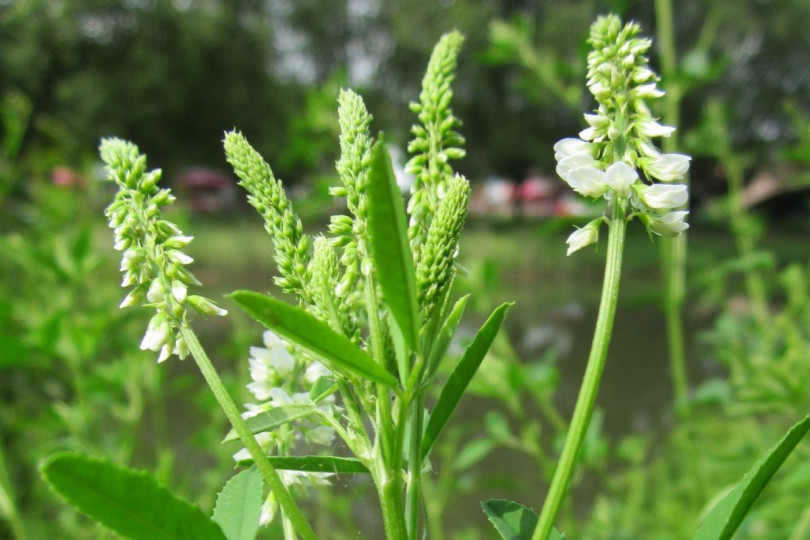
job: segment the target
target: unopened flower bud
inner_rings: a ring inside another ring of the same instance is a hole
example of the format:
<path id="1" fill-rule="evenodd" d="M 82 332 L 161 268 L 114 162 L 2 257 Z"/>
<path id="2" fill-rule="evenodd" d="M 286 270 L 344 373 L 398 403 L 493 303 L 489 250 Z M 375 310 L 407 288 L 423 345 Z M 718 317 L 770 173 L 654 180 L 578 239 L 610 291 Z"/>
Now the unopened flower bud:
<path id="1" fill-rule="evenodd" d="M 585 227 L 578 229 L 571 234 L 566 241 L 569 247 L 567 251 L 567 256 L 589 245 L 596 243 L 598 240 L 599 227 L 602 220 L 601 218 L 588 223 Z"/>

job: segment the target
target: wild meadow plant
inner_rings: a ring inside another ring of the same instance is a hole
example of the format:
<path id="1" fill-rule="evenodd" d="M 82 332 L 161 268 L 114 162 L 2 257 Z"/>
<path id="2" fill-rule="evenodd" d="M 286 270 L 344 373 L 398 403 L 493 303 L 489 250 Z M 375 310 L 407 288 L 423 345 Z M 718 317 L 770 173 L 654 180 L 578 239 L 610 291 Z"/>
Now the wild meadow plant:
<path id="1" fill-rule="evenodd" d="M 238 131 L 225 135 L 226 155 L 272 238 L 279 275 L 274 279 L 281 290 L 297 298 L 297 306 L 256 292 L 238 291 L 230 296 L 243 310 L 267 327 L 263 346 L 251 349 L 249 389 L 257 401 L 241 413 L 223 385 L 190 325 L 191 314 L 226 315 L 212 300 L 189 292 L 199 283 L 186 267 L 192 260 L 182 251 L 192 239 L 161 215 L 161 208 L 174 201 L 169 189 L 159 188 L 160 170 L 146 171 L 146 159 L 133 144 L 115 138 L 103 140 L 100 153 L 120 191 L 106 213 L 115 232 L 115 248 L 124 252 L 122 285 L 132 288 L 120 306 L 141 305 L 155 310 L 140 346 L 158 353 L 157 361 L 192 355 L 234 429 L 225 440 L 239 439 L 245 448 L 234 455 L 240 465 L 254 465 L 259 474 L 243 471 L 224 487 L 212 519 L 158 487 L 149 477 L 75 454 L 57 454 L 42 467 L 47 481 L 73 505 L 124 536 L 143 538 L 155 527 L 182 538 L 253 538 L 259 525 L 280 510 L 285 538 L 317 538 L 289 488 L 326 482 L 335 473 L 370 474 L 378 494 L 387 539 L 415 539 L 423 535 L 420 477 L 429 465 L 429 454 L 502 324 L 511 304 L 502 304 L 484 324 L 445 383 L 431 411 L 424 400 L 460 322 L 467 299 L 452 300 L 459 237 L 465 221 L 470 189 L 467 179 L 454 173 L 449 162 L 464 156 L 458 121 L 450 110 L 451 86 L 463 37 L 455 31 L 441 38 L 431 57 L 418 103 L 410 105 L 417 117 L 407 170 L 416 177 L 406 209 L 382 135 L 375 141 L 370 132 L 371 117 L 359 95 L 345 90 L 338 97 L 341 155 L 336 165 L 342 185 L 332 188 L 332 195 L 346 199 L 349 213 L 332 217 L 328 235 L 308 236 L 271 168 Z M 337 435 L 352 456 L 294 455 L 302 441 L 327 447 Z M 262 481 L 270 490 L 266 500 L 262 495 Z M 104 479 L 88 489 L 92 477 Z"/>
<path id="2" fill-rule="evenodd" d="M 560 140 L 554 147 L 558 174 L 574 191 L 589 198 L 606 200 L 606 213 L 572 233 L 567 240 L 569 255 L 598 241 L 600 228 L 605 222 L 608 227 L 606 262 L 602 293 L 590 355 L 563 449 L 539 516 L 527 508 L 509 501 L 491 500 L 484 503 L 484 510 L 502 537 L 538 540 L 565 537 L 553 527 L 557 516 L 566 496 L 594 409 L 615 318 L 627 222 L 637 217 L 650 235 L 676 237 L 688 228 L 687 211 L 682 209 L 688 201 L 687 185 L 674 183 L 686 175 L 690 159 L 687 155 L 660 152 L 652 143 L 653 138 L 670 136 L 676 128 L 660 124 L 654 119 L 646 102 L 664 95 L 657 87 L 658 76 L 649 68 L 647 54 L 652 41 L 639 36 L 641 28 L 634 21 L 623 25 L 616 15 L 596 19 L 590 29 L 587 85 L 597 104 L 594 114 L 583 115 L 588 126 L 577 137 Z M 766 482 L 810 428 L 810 415 L 789 431 L 779 445 L 745 477 L 741 483 L 710 512 L 698 530 L 695 538 L 730 538 Z"/>
<path id="3" fill-rule="evenodd" d="M 193 261 L 182 251 L 192 239 L 163 217 L 160 209 L 174 201 L 169 189 L 159 188 L 160 170 L 146 171 L 146 159 L 133 144 L 115 138 L 103 140 L 100 153 L 120 191 L 107 213 L 122 259 L 123 286 L 131 288 L 121 307 L 139 305 L 154 310 L 140 347 L 156 352 L 158 362 L 192 356 L 233 428 L 224 440 L 239 440 L 245 448 L 234 455 L 239 466 L 252 467 L 235 475 L 221 491 L 212 517 L 161 488 L 150 476 L 78 454 L 64 453 L 51 457 L 41 468 L 50 485 L 75 507 L 125 537 L 251 540 L 262 523 L 280 515 L 285 539 L 318 537 L 294 496 L 307 486 L 328 483 L 334 474 L 368 474 L 376 488 L 386 539 L 411 540 L 423 537 L 427 521 L 420 477 L 430 466 L 430 453 L 497 335 L 511 304 L 502 304 L 488 317 L 442 385 L 432 409 L 426 399 L 464 313 L 467 297 L 452 302 L 457 252 L 471 188 L 466 179 L 454 172 L 449 162 L 464 156 L 458 122 L 450 108 L 455 67 L 463 37 L 455 31 L 442 37 L 431 56 L 419 101 L 411 105 L 418 118 L 406 168 L 416 178 L 407 207 L 403 201 L 383 137 L 370 135 L 371 118 L 360 96 L 348 90 L 338 96 L 341 156 L 336 164 L 341 184 L 331 189 L 334 196 L 346 199 L 348 214 L 333 216 L 327 235 L 307 236 L 282 186 L 267 163 L 239 131 L 225 134 L 225 153 L 272 238 L 279 273 L 274 282 L 298 304 L 250 291 L 236 291 L 229 298 L 266 328 L 262 347 L 251 348 L 249 389 L 256 401 L 240 409 L 229 395 L 190 324 L 193 315 L 226 315 L 213 301 L 189 291 L 200 284 L 186 267 Z M 651 139 L 670 135 L 675 128 L 658 124 L 645 102 L 663 95 L 645 56 L 652 42 L 639 36 L 639 25 L 601 16 L 591 28 L 587 84 L 597 103 L 595 114 L 585 114 L 588 129 L 555 145 L 558 173 L 577 193 L 606 202 L 606 213 L 570 235 L 568 254 L 597 242 L 601 225 L 608 225 L 608 245 L 602 298 L 589 362 L 562 453 L 540 516 L 509 501 L 487 501 L 483 507 L 503 538 L 542 540 L 562 537 L 553 526 L 567 492 L 593 411 L 615 317 L 626 226 L 636 217 L 651 235 L 676 236 L 686 230 L 687 187 L 676 182 L 688 171 L 689 156 L 658 151 Z M 768 480 L 810 427 L 810 416 L 792 428 L 781 442 L 709 514 L 695 537 L 703 540 L 729 538 Z M 328 455 L 338 437 L 349 455 Z"/>

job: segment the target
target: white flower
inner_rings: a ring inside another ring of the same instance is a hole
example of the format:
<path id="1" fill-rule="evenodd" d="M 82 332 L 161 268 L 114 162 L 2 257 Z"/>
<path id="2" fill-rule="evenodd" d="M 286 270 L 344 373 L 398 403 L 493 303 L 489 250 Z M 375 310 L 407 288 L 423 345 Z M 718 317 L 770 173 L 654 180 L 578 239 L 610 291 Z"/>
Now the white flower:
<path id="1" fill-rule="evenodd" d="M 634 168 L 623 162 L 618 162 L 610 165 L 605 174 L 605 180 L 612 190 L 621 195 L 626 197 L 629 193 L 630 188 L 638 179 L 638 174 Z"/>
<path id="2" fill-rule="evenodd" d="M 658 217 L 654 217 L 649 224 L 649 228 L 655 233 L 660 235 L 673 237 L 688 229 L 689 225 L 684 221 L 689 211 L 673 211 Z"/>
<path id="3" fill-rule="evenodd" d="M 597 220 L 590 223 L 584 227 L 573 232 L 566 241 L 569 247 L 567 251 L 567 256 L 581 249 L 598 241 L 598 225 Z"/>
<path id="4" fill-rule="evenodd" d="M 687 186 L 682 184 L 671 185 L 669 184 L 654 184 L 640 189 L 640 197 L 644 204 L 653 209 L 662 210 L 677 208 L 683 206 L 688 200 L 688 195 Z"/>
<path id="5" fill-rule="evenodd" d="M 640 123 L 640 131 L 643 136 L 650 137 L 668 137 L 675 131 L 674 127 L 662 125 L 654 121 L 651 120 Z"/>
<path id="6" fill-rule="evenodd" d="M 608 127 L 610 121 L 608 117 L 600 114 L 583 114 L 584 118 L 589 125 L 598 130 L 603 130 Z"/>
<path id="7" fill-rule="evenodd" d="M 306 436 L 309 442 L 317 445 L 328 446 L 332 444 L 335 433 L 331 427 L 325 426 L 320 426 L 315 428 L 311 429 L 306 432 Z"/>
<path id="8" fill-rule="evenodd" d="M 644 99 L 647 98 L 657 98 L 662 97 L 666 93 L 657 88 L 656 83 L 650 83 L 637 86 L 633 91 L 636 97 Z"/>
<path id="9" fill-rule="evenodd" d="M 595 168 L 598 166 L 598 162 L 592 157 L 586 154 L 581 154 L 577 155 L 572 155 L 561 160 L 559 160 L 556 169 L 557 174 L 562 178 L 565 179 L 568 174 L 575 169 L 582 167 Z"/>
<path id="10" fill-rule="evenodd" d="M 140 349 L 156 351 L 160 350 L 163 346 L 168 344 L 171 332 L 171 327 L 167 319 L 162 314 L 156 314 L 150 321 L 145 334 L 140 345 Z"/>
<path id="11" fill-rule="evenodd" d="M 580 167 L 571 171 L 566 175 L 563 178 L 571 187 L 575 191 L 585 196 L 596 198 L 601 197 L 609 188 L 607 181 L 605 172 L 599 170 L 591 167 Z"/>
<path id="12" fill-rule="evenodd" d="M 314 384 L 319 378 L 329 376 L 331 372 L 319 361 L 313 361 L 307 368 L 304 375 L 305 380 L 310 384 Z"/>
<path id="13" fill-rule="evenodd" d="M 185 301 L 187 294 L 187 288 L 185 284 L 178 280 L 172 281 L 171 289 L 171 293 L 173 297 L 178 303 L 182 303 Z"/>
<path id="14" fill-rule="evenodd" d="M 685 175 L 689 168 L 690 157 L 682 154 L 661 154 L 648 161 L 645 169 L 647 173 L 659 180 L 667 182 L 676 180 L 681 178 Z"/>
<path id="15" fill-rule="evenodd" d="M 599 133 L 596 129 L 592 127 L 588 127 L 580 132 L 579 135 L 580 138 L 587 141 L 591 141 L 596 140 L 599 135 Z"/>
<path id="16" fill-rule="evenodd" d="M 558 162 L 568 157 L 579 155 L 585 155 L 593 157 L 594 151 L 594 145 L 592 144 L 577 138 L 564 138 L 556 143 L 553 148 L 555 152 L 555 158 Z"/>
<path id="17" fill-rule="evenodd" d="M 265 526 L 271 523 L 274 518 L 276 507 L 275 499 L 271 491 L 271 493 L 263 504 L 261 510 L 260 519 L 259 521 L 260 525 Z"/>

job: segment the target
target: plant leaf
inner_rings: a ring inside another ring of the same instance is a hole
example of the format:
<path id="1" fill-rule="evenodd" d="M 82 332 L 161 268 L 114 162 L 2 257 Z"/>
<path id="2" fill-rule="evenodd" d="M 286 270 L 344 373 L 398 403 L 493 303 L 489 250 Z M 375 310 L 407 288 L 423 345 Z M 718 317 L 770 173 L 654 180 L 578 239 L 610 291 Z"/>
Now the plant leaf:
<path id="1" fill-rule="evenodd" d="M 62 452 L 50 456 L 41 467 L 41 473 L 50 486 L 73 507 L 126 538 L 134 540 L 227 540 L 222 530 L 200 509 L 159 486 L 152 476 L 145 472 L 127 469 L 106 461 L 99 460 L 75 453 Z"/>
<path id="2" fill-rule="evenodd" d="M 258 414 L 245 420 L 246 424 L 254 434 L 268 431 L 275 428 L 303 417 L 318 413 L 319 409 L 316 406 L 308 404 L 290 404 L 276 407 Z M 222 441 L 224 443 L 239 439 L 236 431 L 232 429 Z"/>
<path id="3" fill-rule="evenodd" d="M 260 526 L 261 507 L 263 502 L 262 491 L 262 478 L 256 467 L 241 472 L 232 477 L 225 485 L 218 495 L 213 514 L 212 520 L 219 524 L 228 540 L 254 540 Z"/>
<path id="4" fill-rule="evenodd" d="M 346 337 L 337 333 L 326 324 L 302 309 L 266 295 L 250 291 L 236 291 L 229 296 L 245 311 L 252 317 L 281 336 L 301 347 L 319 358 L 333 371 L 361 377 L 383 385 L 394 387 L 397 383 L 393 376 L 381 366 L 374 362 L 366 352 L 360 349 Z"/>
<path id="5" fill-rule="evenodd" d="M 499 499 L 491 499 L 482 503 L 482 509 L 501 536 L 502 540 L 530 540 L 539 518 L 533 510 L 515 502 Z M 565 536 L 553 529 L 548 540 L 565 540 Z"/>
<path id="6" fill-rule="evenodd" d="M 368 474 L 369 470 L 361 461 L 355 458 L 347 458 L 331 456 L 268 456 L 268 459 L 275 469 L 282 470 L 289 470 L 311 472 L 321 472 L 341 474 Z M 238 466 L 250 466 L 254 463 L 252 459 L 238 461 Z"/>
<path id="7" fill-rule="evenodd" d="M 455 369 L 448 379 L 436 403 L 425 431 L 423 442 L 423 460 L 428 454 L 433 444 L 457 405 L 471 380 L 477 371 L 499 330 L 512 303 L 504 303 L 495 309 L 476 335 L 473 341 L 468 347 Z"/>
<path id="8" fill-rule="evenodd" d="M 764 488 L 799 442 L 810 429 L 810 414 L 790 429 L 778 444 L 767 453 L 743 478 L 740 483 L 717 504 L 704 519 L 694 536 L 694 540 L 726 540 L 731 538 Z"/>
<path id="9" fill-rule="evenodd" d="M 407 235 L 407 226 L 403 201 L 393 170 L 389 154 L 381 135 L 378 141 L 372 149 L 368 189 L 368 215 L 371 252 L 375 264 L 377 277 L 384 298 L 390 312 L 400 329 L 407 345 L 411 351 L 417 350 L 419 325 L 416 295 L 416 286 L 413 259 Z"/>
<path id="10" fill-rule="evenodd" d="M 427 379 L 429 380 L 437 370 L 448 349 L 451 342 L 457 330 L 468 300 L 470 296 L 469 294 L 459 299 L 455 304 L 452 310 L 445 320 L 435 340 L 430 353 L 428 364 L 428 372 Z"/>

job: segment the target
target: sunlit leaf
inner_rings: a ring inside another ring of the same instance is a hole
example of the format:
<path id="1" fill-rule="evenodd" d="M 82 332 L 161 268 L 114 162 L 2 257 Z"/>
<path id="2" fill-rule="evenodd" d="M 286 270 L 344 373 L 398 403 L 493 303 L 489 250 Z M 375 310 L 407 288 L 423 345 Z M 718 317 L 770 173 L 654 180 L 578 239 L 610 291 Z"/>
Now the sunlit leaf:
<path id="1" fill-rule="evenodd" d="M 236 291 L 229 296 L 252 317 L 284 338 L 308 351 L 319 359 L 332 370 L 338 373 L 356 376 L 392 387 L 397 384 L 393 376 L 381 366 L 374 362 L 366 352 L 360 349 L 345 336 L 337 333 L 326 324 L 301 308 L 262 294 L 250 291 Z"/>
<path id="2" fill-rule="evenodd" d="M 262 503 L 263 504 L 262 479 L 257 469 L 253 468 L 239 473 L 232 477 L 225 485 L 218 495 L 212 518 L 220 526 L 228 540 L 254 540 L 259 529 Z"/>
<path id="3" fill-rule="evenodd" d="M 58 453 L 47 459 L 41 467 L 42 475 L 54 490 L 75 508 L 122 536 L 134 540 L 227 540 L 219 526 L 197 507 L 183 500 L 157 484 L 153 477 L 145 472 L 127 469 L 106 461 L 99 460 L 75 453 Z"/>
<path id="4" fill-rule="evenodd" d="M 448 379 L 438 399 L 427 426 L 423 441 L 423 457 L 427 456 L 433 444 L 444 427 L 478 369 L 501 326 L 512 303 L 504 303 L 495 310 L 481 328 Z"/>
<path id="5" fill-rule="evenodd" d="M 433 344 L 428 363 L 428 378 L 432 376 L 436 371 L 445 355 L 457 330 L 468 300 L 471 295 L 465 295 L 456 302 L 452 310 L 445 320 Z"/>
<path id="6" fill-rule="evenodd" d="M 390 157 L 382 137 L 373 147 L 370 165 L 370 176 L 367 192 L 369 200 L 368 209 L 369 230 L 372 256 L 375 266 L 376 274 L 384 299 L 410 350 L 416 350 L 418 345 L 418 332 L 420 325 L 418 318 L 414 265 L 407 234 L 407 225 L 402 197 L 393 170 Z"/>
<path id="7" fill-rule="evenodd" d="M 290 404 L 288 405 L 282 405 L 260 413 L 245 420 L 245 421 L 251 432 L 255 434 L 271 430 L 300 418 L 317 413 L 318 409 L 314 405 L 308 404 Z M 222 441 L 223 443 L 239 439 L 239 437 L 235 430 L 231 430 Z"/>
<path id="8" fill-rule="evenodd" d="M 801 421 L 792 427 L 778 444 L 747 473 L 739 484 L 715 506 L 705 518 L 694 536 L 694 540 L 726 540 L 731 538 L 764 488 L 796 446 L 810 429 L 810 414 Z"/>
<path id="9" fill-rule="evenodd" d="M 482 503 L 482 508 L 500 535 L 503 540 L 530 540 L 532 536 L 538 521 L 538 515 L 532 510 L 515 502 L 499 499 L 491 499 Z M 553 529 L 548 540 L 565 540 L 565 536 Z"/>

